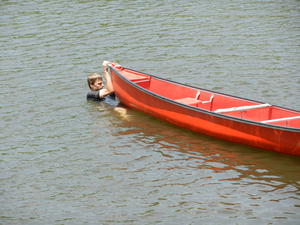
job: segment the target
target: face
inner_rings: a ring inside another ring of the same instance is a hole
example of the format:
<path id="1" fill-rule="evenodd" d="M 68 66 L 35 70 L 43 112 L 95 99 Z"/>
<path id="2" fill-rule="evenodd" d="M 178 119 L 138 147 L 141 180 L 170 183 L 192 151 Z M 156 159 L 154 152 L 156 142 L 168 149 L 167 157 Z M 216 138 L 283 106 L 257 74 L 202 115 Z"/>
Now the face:
<path id="1" fill-rule="evenodd" d="M 92 90 L 97 91 L 103 88 L 103 82 L 101 78 L 99 77 L 97 78 L 96 79 L 94 83 L 90 85 Z"/>

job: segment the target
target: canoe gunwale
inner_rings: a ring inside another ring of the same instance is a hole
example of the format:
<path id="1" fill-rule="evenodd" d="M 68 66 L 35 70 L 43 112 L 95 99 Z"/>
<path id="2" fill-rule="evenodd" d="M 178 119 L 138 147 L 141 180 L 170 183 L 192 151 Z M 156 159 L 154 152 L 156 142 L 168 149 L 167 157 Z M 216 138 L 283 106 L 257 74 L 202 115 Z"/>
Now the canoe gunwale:
<path id="1" fill-rule="evenodd" d="M 214 112 L 215 111 L 204 110 L 200 108 L 184 104 L 168 98 L 162 96 L 148 90 L 138 85 L 134 82 L 127 79 L 117 70 L 114 67 L 110 66 L 108 67 L 117 74 L 119 78 L 123 80 L 129 84 L 149 95 L 151 95 L 164 101 L 173 104 L 198 112 L 220 118 L 234 121 L 246 124 L 244 123 L 268 128 L 273 129 L 294 132 L 299 132 L 300 134 L 300 129 L 291 127 L 285 127 L 277 125 L 258 122 L 234 117 Z M 198 89 L 212 93 L 220 94 L 221 95 L 231 97 L 238 99 L 246 100 L 251 101 L 257 103 L 265 104 L 265 102 L 249 99 L 219 92 L 210 90 L 189 85 L 180 83 L 153 75 L 138 71 L 129 68 L 123 67 L 121 68 L 126 69 L 158 79 L 167 82 L 186 87 L 189 87 L 197 90 Z M 298 112 L 298 111 L 291 109 L 275 105 L 270 105 L 272 106 L 287 110 L 294 111 Z"/>

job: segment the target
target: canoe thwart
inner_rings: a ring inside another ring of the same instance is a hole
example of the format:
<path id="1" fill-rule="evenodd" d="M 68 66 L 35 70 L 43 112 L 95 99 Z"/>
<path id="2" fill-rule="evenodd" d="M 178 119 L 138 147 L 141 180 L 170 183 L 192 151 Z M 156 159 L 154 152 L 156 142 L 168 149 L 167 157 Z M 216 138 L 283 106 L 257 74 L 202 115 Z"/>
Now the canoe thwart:
<path id="1" fill-rule="evenodd" d="M 275 122 L 286 121 L 291 120 L 300 119 L 300 116 L 297 116 L 293 117 L 288 117 L 276 119 L 268 120 L 261 121 L 261 123 L 270 123 Z"/>
<path id="2" fill-rule="evenodd" d="M 137 83 L 148 82 L 151 80 L 149 79 L 141 79 L 143 80 L 132 81 L 137 84 Z"/>
<path id="3" fill-rule="evenodd" d="M 238 111 L 243 111 L 253 109 L 262 108 L 271 106 L 271 105 L 267 103 L 265 104 L 254 105 L 246 106 L 234 107 L 230 108 L 218 109 L 213 112 L 220 113 L 224 113 Z"/>

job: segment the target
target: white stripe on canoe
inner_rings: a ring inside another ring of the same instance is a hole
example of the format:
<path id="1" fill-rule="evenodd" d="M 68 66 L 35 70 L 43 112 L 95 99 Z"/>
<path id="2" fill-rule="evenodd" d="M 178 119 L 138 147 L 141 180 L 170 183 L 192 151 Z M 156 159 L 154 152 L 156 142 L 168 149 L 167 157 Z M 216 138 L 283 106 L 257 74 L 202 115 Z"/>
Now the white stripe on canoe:
<path id="1" fill-rule="evenodd" d="M 252 109 L 262 108 L 271 106 L 270 104 L 266 103 L 267 104 L 262 104 L 256 105 L 246 106 L 234 107 L 230 108 L 218 109 L 213 112 L 220 113 L 230 112 L 237 111 L 242 111 Z"/>
<path id="2" fill-rule="evenodd" d="M 261 121 L 261 123 L 269 123 L 276 122 L 285 121 L 289 120 L 300 119 L 300 116 L 296 116 L 294 117 L 290 117 L 275 119 L 269 120 Z"/>

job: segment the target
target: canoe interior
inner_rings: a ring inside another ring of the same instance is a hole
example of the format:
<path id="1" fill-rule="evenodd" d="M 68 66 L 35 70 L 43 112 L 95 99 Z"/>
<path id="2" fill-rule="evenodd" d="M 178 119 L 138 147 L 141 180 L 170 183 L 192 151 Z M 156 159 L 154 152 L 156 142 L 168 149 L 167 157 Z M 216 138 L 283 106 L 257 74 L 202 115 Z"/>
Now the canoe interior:
<path id="1" fill-rule="evenodd" d="M 223 94 L 201 89 L 183 85 L 134 71 L 125 68 L 118 71 L 121 74 L 127 79 L 139 86 L 151 92 L 169 99 L 182 104 L 218 113 L 232 117 L 269 124 L 286 127 L 295 128 L 300 128 L 300 112 L 254 101 Z"/>

